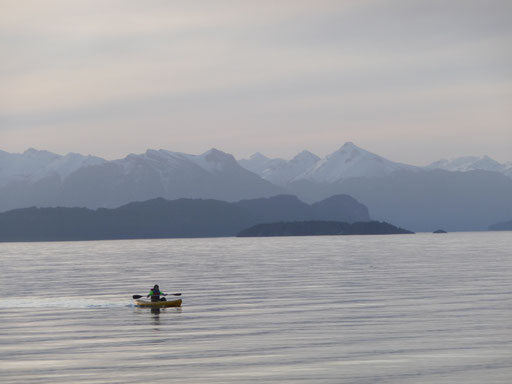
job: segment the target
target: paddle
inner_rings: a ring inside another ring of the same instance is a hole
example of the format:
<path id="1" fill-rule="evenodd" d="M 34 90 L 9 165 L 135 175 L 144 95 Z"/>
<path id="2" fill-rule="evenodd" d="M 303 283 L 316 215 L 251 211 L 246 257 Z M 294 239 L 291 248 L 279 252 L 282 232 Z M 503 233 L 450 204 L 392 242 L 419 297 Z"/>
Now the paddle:
<path id="1" fill-rule="evenodd" d="M 172 295 L 175 296 L 180 296 L 183 294 L 179 293 L 174 293 L 176 294 L 160 294 L 160 296 Z M 139 299 L 144 297 L 145 296 L 137 295 L 132 295 L 133 299 Z"/>

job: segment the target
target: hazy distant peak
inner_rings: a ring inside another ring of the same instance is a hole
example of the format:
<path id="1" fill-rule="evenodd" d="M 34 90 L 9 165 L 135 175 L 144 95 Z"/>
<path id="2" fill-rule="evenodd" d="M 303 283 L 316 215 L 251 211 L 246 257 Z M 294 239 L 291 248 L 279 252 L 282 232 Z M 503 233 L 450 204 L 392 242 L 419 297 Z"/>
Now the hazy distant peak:
<path id="1" fill-rule="evenodd" d="M 310 161 L 315 162 L 319 160 L 321 158 L 314 154 L 309 151 L 305 150 L 304 150 L 298 154 L 291 160 L 292 162 L 305 161 Z"/>
<path id="2" fill-rule="evenodd" d="M 145 153 L 143 153 L 147 156 L 159 156 L 165 153 L 167 151 L 161 150 L 147 149 Z M 131 156 L 136 156 L 138 155 L 132 154 L 128 155 Z"/>
<path id="3" fill-rule="evenodd" d="M 157 150 L 153 149 L 149 149 L 141 156 L 152 157 L 160 157 L 164 158 L 175 157 L 181 157 L 185 154 L 162 149 Z M 128 155 L 132 157 L 138 157 L 142 155 L 140 155 L 132 154 Z"/>
<path id="4" fill-rule="evenodd" d="M 257 152 L 252 155 L 251 155 L 249 159 L 251 160 L 260 161 L 264 161 L 269 160 L 269 158 L 259 152 Z"/>
<path id="5" fill-rule="evenodd" d="M 55 159 L 61 157 L 61 156 L 51 152 L 44 150 L 39 150 L 32 148 L 28 148 L 23 154 L 24 157 L 42 161 L 50 161 Z"/>
<path id="6" fill-rule="evenodd" d="M 336 151 L 326 156 L 326 160 L 342 160 L 345 164 L 356 160 L 364 158 L 368 160 L 370 159 L 379 161 L 383 159 L 379 156 L 373 153 L 367 151 L 358 147 L 351 142 L 347 142 L 341 147 Z"/>
<path id="7" fill-rule="evenodd" d="M 474 170 L 483 170 L 507 173 L 507 164 L 501 164 L 488 156 L 485 155 L 481 157 L 473 156 L 466 156 L 448 159 L 444 159 L 434 162 L 424 168 L 430 169 L 441 169 L 451 171 L 455 171 L 464 172 Z"/>
<path id="8" fill-rule="evenodd" d="M 212 148 L 201 155 L 201 156 L 206 158 L 210 161 L 234 161 L 234 157 L 230 154 L 226 153 L 215 148 Z"/>
<path id="9" fill-rule="evenodd" d="M 252 154 L 249 159 L 242 159 L 237 162 L 244 168 L 261 176 L 262 172 L 264 172 L 272 160 L 259 152 Z"/>
<path id="10" fill-rule="evenodd" d="M 78 153 L 71 152 L 62 157 L 63 159 L 72 160 L 82 160 L 85 162 L 94 162 L 101 163 L 106 162 L 106 160 L 100 157 L 99 157 L 92 155 L 82 155 Z"/>
<path id="11" fill-rule="evenodd" d="M 442 168 L 447 167 L 457 167 L 471 163 L 472 163 L 480 159 L 479 157 L 473 156 L 464 156 L 462 157 L 453 158 L 447 159 L 441 159 L 435 162 L 434 162 L 427 167 L 431 168 L 438 167 Z"/>
<path id="12" fill-rule="evenodd" d="M 187 158 L 200 167 L 210 173 L 216 173 L 220 172 L 225 171 L 234 167 L 239 167 L 239 166 L 234 157 L 230 154 L 221 151 L 215 148 L 213 148 L 200 155 L 187 155 Z"/>
<path id="13" fill-rule="evenodd" d="M 259 152 L 256 152 L 247 159 L 241 159 L 240 158 L 239 163 L 244 163 L 248 165 L 254 166 L 258 166 L 265 163 L 269 161 L 271 161 L 272 160 Z"/>
<path id="14" fill-rule="evenodd" d="M 375 157 L 381 157 L 373 153 L 367 151 L 357 146 L 352 142 L 346 142 L 346 143 L 342 145 L 339 149 L 328 156 L 332 156 L 341 155 L 345 156 L 348 154 L 354 157 L 362 155 L 367 155 Z"/>
<path id="15" fill-rule="evenodd" d="M 82 155 L 74 152 L 70 152 L 65 155 L 62 157 L 71 158 L 82 158 L 93 157 L 89 155 L 88 156 Z"/>
<path id="16" fill-rule="evenodd" d="M 351 149 L 361 149 L 355 145 L 352 141 L 347 141 L 349 142 L 345 142 L 340 149 L 350 150 Z"/>
<path id="17" fill-rule="evenodd" d="M 47 151 L 41 151 L 36 149 L 32 147 L 29 148 L 23 152 L 23 155 L 25 155 L 29 156 L 35 154 L 37 154 L 41 152 L 49 152 Z"/>
<path id="18" fill-rule="evenodd" d="M 495 160 L 486 155 L 485 154 L 482 158 L 476 161 L 476 164 L 482 164 L 494 166 L 503 166 Z"/>
<path id="19" fill-rule="evenodd" d="M 346 153 L 351 151 L 355 151 L 359 152 L 360 151 L 364 152 L 369 153 L 369 152 L 357 146 L 352 142 L 345 142 L 338 150 L 333 153 Z"/>

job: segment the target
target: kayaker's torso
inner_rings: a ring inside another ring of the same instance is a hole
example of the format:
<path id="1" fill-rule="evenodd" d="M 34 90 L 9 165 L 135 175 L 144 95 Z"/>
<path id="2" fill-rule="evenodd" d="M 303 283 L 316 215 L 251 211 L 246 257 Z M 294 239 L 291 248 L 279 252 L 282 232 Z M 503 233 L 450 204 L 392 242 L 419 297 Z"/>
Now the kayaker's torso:
<path id="1" fill-rule="evenodd" d="M 159 301 L 160 299 L 160 295 L 162 294 L 158 288 L 154 288 L 149 292 L 148 296 L 152 297 L 151 298 L 151 301 Z"/>

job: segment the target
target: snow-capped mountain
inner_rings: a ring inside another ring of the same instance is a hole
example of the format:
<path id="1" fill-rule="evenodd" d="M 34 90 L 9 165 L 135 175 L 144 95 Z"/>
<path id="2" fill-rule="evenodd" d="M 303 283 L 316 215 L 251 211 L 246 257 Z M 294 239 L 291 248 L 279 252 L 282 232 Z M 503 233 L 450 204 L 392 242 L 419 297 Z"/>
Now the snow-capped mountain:
<path id="1" fill-rule="evenodd" d="M 420 168 L 391 161 L 358 147 L 351 142 L 347 142 L 338 150 L 322 159 L 306 150 L 302 152 L 289 161 L 281 159 L 270 159 L 258 153 L 247 159 L 238 161 L 242 166 L 256 173 L 266 180 L 278 185 L 284 186 L 290 183 L 303 180 L 319 183 L 334 183 L 345 179 L 357 177 L 382 177 L 399 170 L 416 171 Z"/>
<path id="2" fill-rule="evenodd" d="M 386 176 L 398 170 L 404 170 L 415 171 L 419 168 L 410 165 L 394 162 L 360 148 L 355 145 L 351 142 L 346 142 L 340 149 L 317 162 L 313 167 L 295 179 L 295 181 L 302 180 L 307 180 L 319 183 L 331 183 L 338 182 L 345 179 L 359 177 L 364 177 L 369 178 Z"/>
<path id="3" fill-rule="evenodd" d="M 12 182 L 34 183 L 47 177 L 56 175 L 63 179 L 79 169 L 86 166 L 104 164 L 106 160 L 93 156 L 85 156 L 74 153 L 70 153 L 64 156 L 59 155 L 46 151 L 41 151 L 31 148 L 20 154 L 11 154 L 0 150 L 0 186 L 6 185 Z"/>
<path id="4" fill-rule="evenodd" d="M 400 170 L 419 172 L 437 169 L 462 172 L 481 170 L 501 173 L 512 178 L 512 162 L 500 163 L 487 156 L 479 157 L 473 156 L 461 157 L 447 160 L 443 159 L 424 167 L 419 167 L 391 161 L 358 147 L 351 142 L 347 142 L 338 150 L 322 159 L 306 150 L 302 152 L 289 161 L 279 158 L 273 159 L 266 157 L 259 152 L 247 159 L 238 160 L 241 166 L 257 174 L 264 179 L 280 186 L 286 186 L 294 182 L 306 181 L 316 183 L 335 183 L 352 178 L 367 178 L 384 177 Z"/>
<path id="5" fill-rule="evenodd" d="M 476 170 L 482 170 L 502 173 L 512 178 L 512 162 L 504 163 L 502 164 L 487 156 L 478 157 L 474 156 L 464 156 L 466 157 L 461 157 L 449 159 L 443 159 L 435 162 L 425 167 L 427 169 L 441 169 L 451 171 L 455 171 L 464 172 Z"/>

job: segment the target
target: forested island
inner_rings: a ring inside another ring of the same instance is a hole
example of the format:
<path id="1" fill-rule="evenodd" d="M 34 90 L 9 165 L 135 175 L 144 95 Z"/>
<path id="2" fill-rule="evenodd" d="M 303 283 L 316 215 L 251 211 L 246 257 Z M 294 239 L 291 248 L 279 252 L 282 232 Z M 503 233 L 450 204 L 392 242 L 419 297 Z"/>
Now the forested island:
<path id="1" fill-rule="evenodd" d="M 261 237 L 284 236 L 308 236 L 331 235 L 373 235 L 396 234 L 413 234 L 413 232 L 400 228 L 385 222 L 374 221 L 350 223 L 334 221 L 304 221 L 300 222 L 281 222 L 255 225 L 238 233 L 237 237 Z"/>

